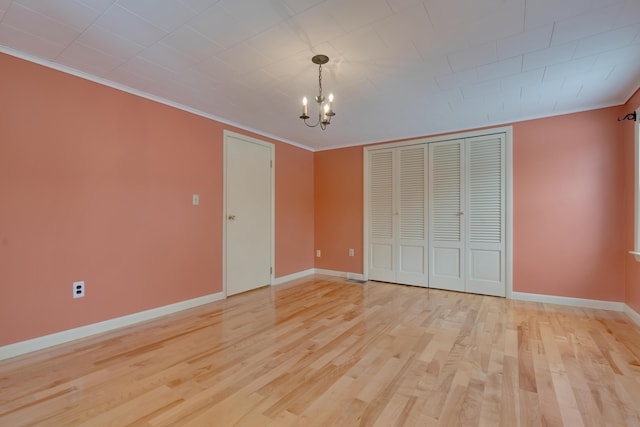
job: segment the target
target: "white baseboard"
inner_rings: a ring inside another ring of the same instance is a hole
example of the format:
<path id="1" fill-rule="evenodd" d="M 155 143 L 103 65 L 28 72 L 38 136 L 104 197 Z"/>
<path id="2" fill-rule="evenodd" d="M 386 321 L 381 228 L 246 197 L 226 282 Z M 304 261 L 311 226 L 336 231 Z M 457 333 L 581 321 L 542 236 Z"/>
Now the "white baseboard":
<path id="1" fill-rule="evenodd" d="M 314 270 L 315 274 L 328 275 L 338 277 L 342 277 L 346 278 L 347 274 L 346 272 L 335 271 L 333 270 L 315 268 Z"/>
<path id="2" fill-rule="evenodd" d="M 294 273 L 288 275 L 275 278 L 273 282 L 273 286 L 279 285 L 289 281 L 295 280 L 312 275 L 316 272 L 314 268 L 309 269 Z"/>
<path id="3" fill-rule="evenodd" d="M 24 341 L 0 347 L 0 360 L 6 359 L 39 350 L 109 331 L 177 312 L 224 299 L 225 297 L 224 293 L 220 292 L 144 311 L 84 326 Z"/>
<path id="4" fill-rule="evenodd" d="M 616 302 L 596 300 L 547 295 L 516 292 L 512 292 L 511 299 L 535 302 L 547 303 L 564 305 L 587 308 L 599 309 L 615 311 L 624 311 L 625 304 L 621 302 Z"/>
<path id="5" fill-rule="evenodd" d="M 627 304 L 624 304 L 624 311 L 636 324 L 636 325 L 640 327 L 640 313 L 637 312 Z"/>
<path id="6" fill-rule="evenodd" d="M 349 279 L 360 280 L 365 280 L 363 274 L 357 273 L 337 271 L 333 270 L 319 269 L 316 268 L 314 273 L 319 274 L 328 275 L 338 277 Z"/>
<path id="7" fill-rule="evenodd" d="M 346 278 L 349 279 L 358 280 L 362 281 L 366 280 L 364 275 L 359 273 L 346 272 Z"/>

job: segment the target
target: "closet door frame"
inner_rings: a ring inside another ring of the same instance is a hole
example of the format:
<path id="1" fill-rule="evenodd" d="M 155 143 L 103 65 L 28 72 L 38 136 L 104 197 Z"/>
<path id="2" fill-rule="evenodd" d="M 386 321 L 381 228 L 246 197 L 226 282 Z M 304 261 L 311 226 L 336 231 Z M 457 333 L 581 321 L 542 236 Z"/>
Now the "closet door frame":
<path id="1" fill-rule="evenodd" d="M 451 134 L 441 136 L 415 139 L 406 141 L 368 146 L 363 148 L 364 173 L 363 186 L 364 201 L 363 206 L 363 275 L 365 280 L 369 280 L 369 213 L 368 208 L 370 199 L 369 190 L 369 151 L 400 147 L 426 143 L 440 142 L 500 134 L 504 134 L 505 142 L 505 258 L 506 263 L 505 270 L 506 299 L 511 299 L 513 291 L 512 285 L 513 271 L 513 172 L 512 126 L 506 126 L 488 129 Z"/>

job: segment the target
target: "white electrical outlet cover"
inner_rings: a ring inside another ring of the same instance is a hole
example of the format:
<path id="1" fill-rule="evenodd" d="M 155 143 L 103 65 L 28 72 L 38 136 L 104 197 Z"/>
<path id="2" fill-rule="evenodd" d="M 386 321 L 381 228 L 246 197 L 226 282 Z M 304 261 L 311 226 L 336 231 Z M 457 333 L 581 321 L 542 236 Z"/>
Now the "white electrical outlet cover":
<path id="1" fill-rule="evenodd" d="M 73 282 L 73 298 L 79 298 L 84 297 L 85 293 L 85 285 L 84 281 Z"/>

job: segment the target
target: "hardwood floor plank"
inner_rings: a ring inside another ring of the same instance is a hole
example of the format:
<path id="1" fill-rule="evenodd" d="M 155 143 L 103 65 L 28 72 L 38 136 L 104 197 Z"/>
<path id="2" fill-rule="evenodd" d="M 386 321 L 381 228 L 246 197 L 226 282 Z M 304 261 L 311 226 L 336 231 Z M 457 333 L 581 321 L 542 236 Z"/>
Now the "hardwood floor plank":
<path id="1" fill-rule="evenodd" d="M 500 408 L 503 372 L 503 366 L 504 352 L 497 350 L 491 351 L 484 387 L 479 418 L 479 425 L 485 427 L 497 426 L 500 425 Z"/>
<path id="2" fill-rule="evenodd" d="M 536 378 L 537 390 L 537 397 L 541 424 L 545 426 L 561 426 L 563 425 L 558 402 L 558 397 L 554 388 L 550 365 L 549 355 L 555 355 L 553 343 L 549 344 L 545 343 L 545 354 L 534 354 L 534 370 Z M 545 331 L 549 331 L 545 328 L 541 328 L 543 343 L 547 335 Z M 558 372 L 558 365 L 555 361 L 556 372 Z"/>
<path id="3" fill-rule="evenodd" d="M 339 278 L 320 275 L 271 288 L 264 288 L 176 314 L 35 353 L 0 362 L 0 426 L 102 426 L 106 425 L 163 426 L 468 426 L 640 426 L 640 329 L 622 313 L 567 307 L 374 282 L 356 285 Z"/>
<path id="4" fill-rule="evenodd" d="M 500 404 L 500 426 L 513 426 L 520 425 L 519 415 L 522 413 L 520 407 L 520 389 L 518 379 L 518 362 L 517 358 L 509 356 L 505 356 L 503 360 L 503 377 Z"/>

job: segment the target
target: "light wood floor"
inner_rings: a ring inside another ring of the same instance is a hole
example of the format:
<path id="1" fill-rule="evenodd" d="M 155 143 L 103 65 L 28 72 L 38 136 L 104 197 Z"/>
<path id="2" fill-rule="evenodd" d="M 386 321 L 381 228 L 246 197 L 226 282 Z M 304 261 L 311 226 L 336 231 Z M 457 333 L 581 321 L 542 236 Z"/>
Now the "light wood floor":
<path id="1" fill-rule="evenodd" d="M 271 288 L 265 288 L 143 324 L 0 363 L 0 426 L 44 425 L 49 426 L 92 425 L 209 426 L 498 426 L 539 425 L 548 426 L 640 426 L 640 330 L 624 314 L 531 303 L 381 283 L 355 284 L 324 276 Z"/>

